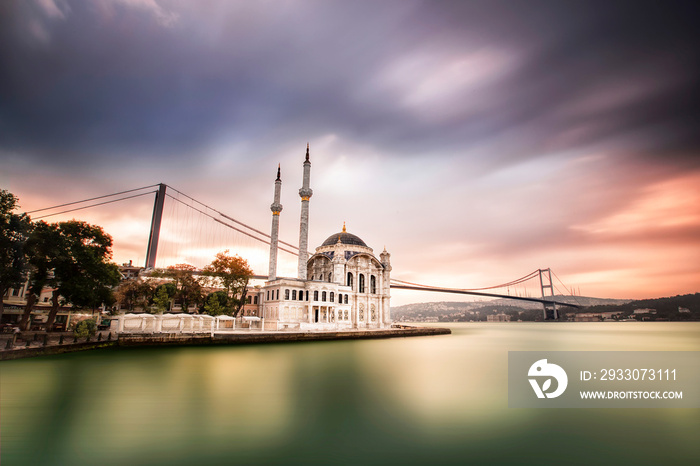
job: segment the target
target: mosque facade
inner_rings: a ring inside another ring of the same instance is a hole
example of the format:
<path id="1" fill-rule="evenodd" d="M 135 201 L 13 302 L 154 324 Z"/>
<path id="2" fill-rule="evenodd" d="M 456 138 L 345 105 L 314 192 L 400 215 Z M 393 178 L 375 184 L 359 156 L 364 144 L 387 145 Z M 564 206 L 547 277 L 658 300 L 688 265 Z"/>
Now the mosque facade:
<path id="1" fill-rule="evenodd" d="M 279 235 L 279 223 L 282 207 L 280 203 L 281 175 L 279 166 L 275 183 L 274 200 L 271 206 L 272 216 L 269 271 L 268 280 L 257 293 L 260 316 L 263 320 L 265 328 L 271 330 L 325 330 L 383 328 L 391 326 L 390 299 L 390 254 L 384 249 L 377 259 L 372 249 L 359 237 L 346 231 L 345 224 L 340 232 L 330 235 L 309 258 L 308 247 L 309 217 L 310 200 L 313 194 L 310 185 L 310 173 L 311 165 L 308 144 L 303 165 L 303 182 L 300 190 L 301 204 L 298 274 L 297 278 L 281 277 L 276 276 Z"/>

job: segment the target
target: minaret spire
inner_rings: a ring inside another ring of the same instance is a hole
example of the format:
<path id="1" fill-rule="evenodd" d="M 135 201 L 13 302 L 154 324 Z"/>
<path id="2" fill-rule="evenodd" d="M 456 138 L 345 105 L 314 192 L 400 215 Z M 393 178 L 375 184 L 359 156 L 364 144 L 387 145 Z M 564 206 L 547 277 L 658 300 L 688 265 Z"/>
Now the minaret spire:
<path id="1" fill-rule="evenodd" d="M 274 198 L 273 204 L 270 206 L 272 213 L 272 222 L 271 233 L 270 252 L 269 267 L 268 280 L 272 281 L 276 279 L 277 257 L 278 249 L 279 227 L 279 215 L 283 207 L 280 203 L 281 185 L 281 169 L 278 163 L 277 177 L 275 181 Z"/>
<path id="2" fill-rule="evenodd" d="M 310 188 L 310 169 L 311 165 L 309 157 L 309 145 L 307 142 L 306 158 L 303 165 L 303 181 L 302 188 L 298 191 L 301 198 L 301 209 L 300 230 L 299 249 L 298 272 L 298 278 L 301 280 L 307 280 L 308 244 L 309 205 L 308 204 L 313 192 Z"/>

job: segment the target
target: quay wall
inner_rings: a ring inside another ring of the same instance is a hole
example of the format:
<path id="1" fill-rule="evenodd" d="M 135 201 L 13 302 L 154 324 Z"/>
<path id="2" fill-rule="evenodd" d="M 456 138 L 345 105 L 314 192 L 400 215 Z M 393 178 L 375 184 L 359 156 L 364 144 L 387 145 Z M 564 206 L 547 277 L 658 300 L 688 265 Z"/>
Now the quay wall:
<path id="1" fill-rule="evenodd" d="M 209 345 L 227 345 L 319 341 L 374 339 L 395 338 L 452 334 L 448 328 L 434 328 L 401 326 L 400 328 L 364 330 L 315 332 L 296 332 L 292 331 L 278 332 L 249 332 L 206 334 L 120 334 L 117 339 L 76 343 L 57 344 L 0 350 L 0 360 L 10 360 L 31 357 L 53 355 L 71 352 L 82 351 L 111 347 L 168 346 Z"/>
<path id="2" fill-rule="evenodd" d="M 205 335 L 169 334 L 120 334 L 118 341 L 120 346 L 185 345 L 219 345 L 292 342 L 341 340 L 374 339 L 451 334 L 450 330 L 446 328 L 428 328 L 407 327 L 399 328 L 372 330 L 335 331 L 319 332 L 296 332 L 240 333 Z"/>

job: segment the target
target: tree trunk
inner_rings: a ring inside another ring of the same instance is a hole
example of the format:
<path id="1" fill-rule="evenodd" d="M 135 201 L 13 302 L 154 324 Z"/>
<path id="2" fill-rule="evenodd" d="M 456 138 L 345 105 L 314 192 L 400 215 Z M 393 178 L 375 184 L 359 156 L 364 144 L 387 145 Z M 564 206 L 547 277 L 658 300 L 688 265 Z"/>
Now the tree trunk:
<path id="1" fill-rule="evenodd" d="M 27 301 L 24 312 L 19 325 L 20 329 L 25 331 L 29 330 L 30 316 L 37 298 L 34 294 L 30 292 L 27 297 Z"/>
<path id="2" fill-rule="evenodd" d="M 49 313 L 46 324 L 46 332 L 50 332 L 55 320 L 58 311 L 59 303 L 59 294 L 58 289 L 54 289 L 52 293 L 52 306 Z"/>

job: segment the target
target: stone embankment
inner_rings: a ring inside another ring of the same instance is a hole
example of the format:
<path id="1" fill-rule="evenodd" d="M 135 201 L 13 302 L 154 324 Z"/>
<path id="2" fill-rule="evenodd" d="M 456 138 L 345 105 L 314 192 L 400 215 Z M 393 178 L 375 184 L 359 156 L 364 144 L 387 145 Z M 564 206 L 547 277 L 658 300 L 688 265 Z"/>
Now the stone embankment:
<path id="1" fill-rule="evenodd" d="M 24 336 L 27 340 L 12 338 L 12 345 L 3 340 L 0 352 L 0 360 L 7 360 L 110 347 L 162 346 L 189 345 L 226 345 L 339 340 L 372 339 L 440 335 L 451 334 L 450 330 L 446 328 L 413 327 L 401 325 L 388 329 L 305 332 L 284 331 L 270 332 L 239 332 L 207 334 L 121 334 L 116 338 L 106 332 L 107 337 L 99 336 L 100 340 L 94 337 L 89 341 L 74 342 L 73 337 L 44 339 Z"/>

